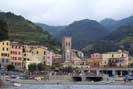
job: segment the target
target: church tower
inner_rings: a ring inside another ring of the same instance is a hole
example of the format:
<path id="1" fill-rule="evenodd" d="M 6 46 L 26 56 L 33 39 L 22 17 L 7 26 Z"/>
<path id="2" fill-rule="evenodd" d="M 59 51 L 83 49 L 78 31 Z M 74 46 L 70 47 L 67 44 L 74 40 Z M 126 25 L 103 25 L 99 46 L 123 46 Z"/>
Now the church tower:
<path id="1" fill-rule="evenodd" d="M 62 41 L 62 45 L 63 57 L 63 61 L 66 62 L 70 62 L 72 59 L 72 53 L 71 49 L 72 43 L 72 38 L 70 37 L 64 37 Z"/>

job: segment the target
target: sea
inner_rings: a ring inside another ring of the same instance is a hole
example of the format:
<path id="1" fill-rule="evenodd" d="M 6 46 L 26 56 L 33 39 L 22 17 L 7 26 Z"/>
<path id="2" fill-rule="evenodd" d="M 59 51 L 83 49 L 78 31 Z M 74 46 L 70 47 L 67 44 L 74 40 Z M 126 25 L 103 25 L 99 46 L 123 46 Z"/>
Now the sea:
<path id="1" fill-rule="evenodd" d="M 35 85 L 29 84 L 25 84 L 20 87 L 12 87 L 14 86 L 10 87 L 2 88 L 3 89 L 133 89 L 133 86 L 131 85 L 44 85 L 40 84 L 39 86 L 39 84 Z"/>

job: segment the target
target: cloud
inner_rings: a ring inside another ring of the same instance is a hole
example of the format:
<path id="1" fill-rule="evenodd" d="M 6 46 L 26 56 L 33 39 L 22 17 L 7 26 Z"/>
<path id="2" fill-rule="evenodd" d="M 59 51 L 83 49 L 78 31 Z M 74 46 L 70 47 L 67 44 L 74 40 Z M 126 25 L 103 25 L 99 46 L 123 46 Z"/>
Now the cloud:
<path id="1" fill-rule="evenodd" d="M 10 11 L 15 13 L 16 14 L 21 15 L 30 20 L 36 22 L 46 23 L 52 25 L 63 25 L 68 24 L 75 20 L 86 19 L 86 18 L 90 19 L 99 20 L 106 18 L 106 17 L 110 18 L 119 19 L 132 15 L 133 9 L 133 0 L 0 0 L 0 9 L 3 11 Z"/>

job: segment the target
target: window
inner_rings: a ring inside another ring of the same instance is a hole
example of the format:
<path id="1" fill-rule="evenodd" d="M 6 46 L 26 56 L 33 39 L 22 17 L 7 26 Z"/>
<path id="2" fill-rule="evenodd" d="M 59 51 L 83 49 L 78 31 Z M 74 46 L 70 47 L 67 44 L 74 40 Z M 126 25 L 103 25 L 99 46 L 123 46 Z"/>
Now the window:
<path id="1" fill-rule="evenodd" d="M 1 49 L 4 51 L 4 48 Z"/>
<path id="2" fill-rule="evenodd" d="M 3 43 L 2 43 L 3 45 L 5 44 Z"/>
<path id="3" fill-rule="evenodd" d="M 27 61 L 29 61 L 29 58 L 27 58 Z"/>
<path id="4" fill-rule="evenodd" d="M 4 59 L 2 59 L 3 64 L 4 63 Z"/>
<path id="5" fill-rule="evenodd" d="M 10 62 L 8 61 L 10 60 L 6 59 L 6 63 Z"/>
<path id="6" fill-rule="evenodd" d="M 69 41 L 69 45 L 70 47 L 70 43 Z"/>
<path id="7" fill-rule="evenodd" d="M 6 55 L 9 57 L 9 54 Z"/>
<path id="8" fill-rule="evenodd" d="M 124 57 L 123 53 L 122 56 L 123 57 Z"/>
<path id="9" fill-rule="evenodd" d="M 18 60 L 21 60 L 21 57 L 19 57 Z"/>
<path id="10" fill-rule="evenodd" d="M 8 41 L 7 44 L 8 46 Z"/>
<path id="11" fill-rule="evenodd" d="M 14 57 L 14 60 L 17 60 L 17 57 Z"/>
<path id="12" fill-rule="evenodd" d="M 46 52 L 44 50 L 44 55 L 46 55 Z"/>
<path id="13" fill-rule="evenodd" d="M 38 50 L 36 53 L 38 54 Z"/>
<path id="14" fill-rule="evenodd" d="M 8 51 L 8 48 L 5 49 Z"/>
<path id="15" fill-rule="evenodd" d="M 20 52 L 17 53 L 20 55 Z"/>
<path id="16" fill-rule="evenodd" d="M 112 56 L 113 57 L 114 57 L 113 53 Z"/>
<path id="17" fill-rule="evenodd" d="M 66 45 L 67 47 L 67 43 L 66 41 Z"/>
<path id="18" fill-rule="evenodd" d="M 24 58 L 24 61 L 26 61 L 26 58 Z"/>

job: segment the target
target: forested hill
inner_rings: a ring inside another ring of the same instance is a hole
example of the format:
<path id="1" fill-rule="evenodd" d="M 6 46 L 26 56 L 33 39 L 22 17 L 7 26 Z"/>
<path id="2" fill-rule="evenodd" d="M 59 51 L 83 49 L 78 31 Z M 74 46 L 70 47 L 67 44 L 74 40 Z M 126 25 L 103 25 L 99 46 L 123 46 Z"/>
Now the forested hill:
<path id="1" fill-rule="evenodd" d="M 0 40 L 7 39 L 15 41 L 18 41 L 26 44 L 30 44 L 35 45 L 33 44 L 39 45 L 52 46 L 54 44 L 48 32 L 47 31 L 43 31 L 40 27 L 36 26 L 35 24 L 21 16 L 16 15 L 10 12 L 4 13 L 6 12 L 0 12 Z"/>

